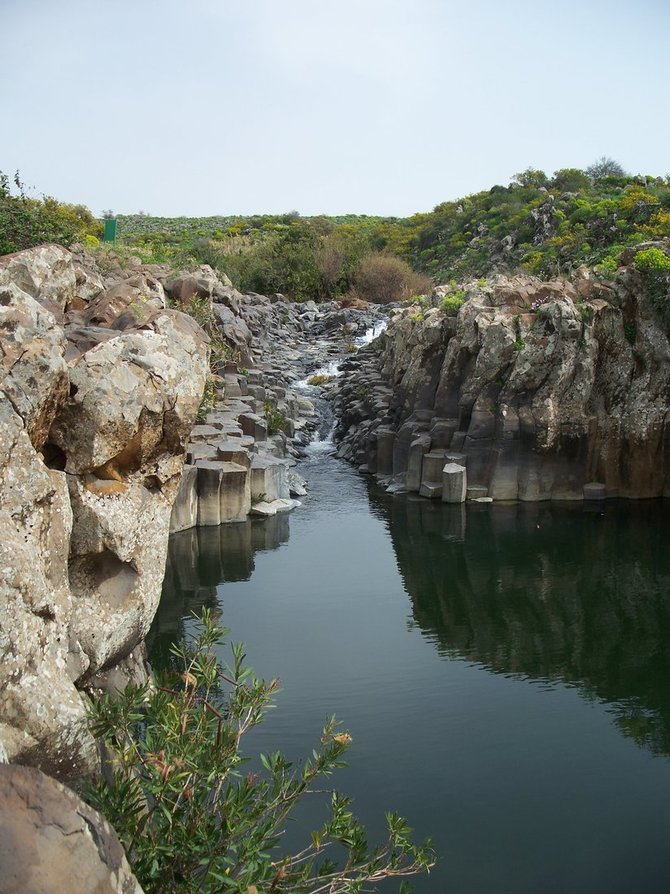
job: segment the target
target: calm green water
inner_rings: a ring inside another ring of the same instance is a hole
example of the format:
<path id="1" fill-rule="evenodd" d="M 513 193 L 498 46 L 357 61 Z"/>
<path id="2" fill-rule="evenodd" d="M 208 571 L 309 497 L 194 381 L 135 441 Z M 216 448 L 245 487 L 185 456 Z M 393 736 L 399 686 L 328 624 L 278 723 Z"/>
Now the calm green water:
<path id="1" fill-rule="evenodd" d="M 173 538 L 164 595 L 150 640 L 156 662 L 188 625 L 185 616 L 205 604 L 222 608 L 222 621 L 247 645 L 248 659 L 260 675 L 282 677 L 278 707 L 254 734 L 254 749 L 281 749 L 296 761 L 310 750 L 327 715 L 337 713 L 354 737 L 349 766 L 333 782 L 355 798 L 356 810 L 374 835 L 381 835 L 383 810 L 394 809 L 405 815 L 420 836 L 430 835 L 441 860 L 429 879 L 415 881 L 415 891 L 496 894 L 616 894 L 668 892 L 670 885 L 670 514 L 660 502 L 606 504 L 605 508 L 548 505 L 446 507 L 381 495 L 346 465 L 319 451 L 318 444 L 301 470 L 311 482 L 311 494 L 292 516 L 184 533 Z M 322 821 L 319 805 L 305 806 L 299 822 Z M 296 827 L 288 840 L 303 841 Z"/>

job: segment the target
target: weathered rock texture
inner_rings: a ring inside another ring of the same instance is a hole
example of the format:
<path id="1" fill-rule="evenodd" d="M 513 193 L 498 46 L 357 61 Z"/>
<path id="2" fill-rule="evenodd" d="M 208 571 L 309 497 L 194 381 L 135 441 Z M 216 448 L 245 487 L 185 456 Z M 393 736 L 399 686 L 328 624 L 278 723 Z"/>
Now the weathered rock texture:
<path id="1" fill-rule="evenodd" d="M 189 316 L 164 309 L 163 287 L 144 271 L 115 291 L 94 270 L 89 279 L 70 253 L 57 246 L 44 246 L 0 259 L 0 657 L 0 741 L 10 760 L 35 765 L 63 778 L 91 767 L 95 759 L 94 744 L 84 725 L 86 709 L 81 690 L 88 685 L 105 685 L 105 674 L 129 658 L 145 637 L 159 601 L 164 571 L 170 513 L 179 485 L 186 446 L 203 392 L 208 358 L 207 338 Z M 141 293 L 139 314 L 127 312 Z"/>
<path id="2" fill-rule="evenodd" d="M 430 457 L 467 467 L 467 496 L 503 500 L 583 499 L 585 485 L 599 483 L 607 496 L 654 497 L 670 492 L 668 409 L 670 405 L 670 345 L 666 331 L 645 297 L 642 280 L 633 267 L 620 267 L 615 282 L 605 285 L 581 269 L 572 281 L 543 282 L 529 277 L 499 278 L 483 286 L 472 284 L 456 319 L 435 308 L 422 315 L 400 310 L 384 335 L 350 362 L 337 398 L 339 453 L 372 473 L 403 480 L 411 491 L 442 478 L 434 469 L 427 477 L 418 467 Z"/>
<path id="3" fill-rule="evenodd" d="M 0 764 L 0 894 L 53 894 L 57 892 L 89 892 L 97 894 L 142 894 L 142 889 L 130 869 L 123 849 L 114 831 L 104 818 L 64 786 L 35 768 Z"/>

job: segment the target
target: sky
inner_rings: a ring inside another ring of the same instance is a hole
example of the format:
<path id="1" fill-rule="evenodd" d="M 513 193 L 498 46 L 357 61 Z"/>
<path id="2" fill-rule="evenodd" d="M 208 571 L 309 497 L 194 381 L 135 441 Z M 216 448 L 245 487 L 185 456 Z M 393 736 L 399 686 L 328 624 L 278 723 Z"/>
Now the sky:
<path id="1" fill-rule="evenodd" d="M 670 174 L 670 0 L 496 0 L 107 0 L 0 0 L 0 171 L 20 170 L 23 182 L 62 201 L 85 204 L 96 214 L 145 212 L 163 216 L 270 213 L 408 215 L 498 184 L 507 184 L 516 173 L 532 166 L 550 173 L 561 167 L 586 167 L 603 154 L 614 158 L 630 173 Z"/>

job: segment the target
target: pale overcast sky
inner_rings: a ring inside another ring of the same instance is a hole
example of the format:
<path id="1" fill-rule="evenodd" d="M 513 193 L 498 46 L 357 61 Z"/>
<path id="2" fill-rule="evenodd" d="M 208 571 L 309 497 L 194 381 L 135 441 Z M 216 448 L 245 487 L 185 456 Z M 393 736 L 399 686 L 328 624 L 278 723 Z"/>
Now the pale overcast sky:
<path id="1" fill-rule="evenodd" d="M 280 212 L 406 215 L 502 182 L 531 165 L 550 173 L 558 167 L 584 167 L 603 154 L 614 157 L 630 172 L 670 173 L 670 0 L 504 0 L 169 0 L 0 0 L 0 127 L 0 171 L 20 170 L 25 182 L 64 201 L 85 203 L 97 214 L 109 207 L 122 214 L 142 210 L 165 216 Z"/>

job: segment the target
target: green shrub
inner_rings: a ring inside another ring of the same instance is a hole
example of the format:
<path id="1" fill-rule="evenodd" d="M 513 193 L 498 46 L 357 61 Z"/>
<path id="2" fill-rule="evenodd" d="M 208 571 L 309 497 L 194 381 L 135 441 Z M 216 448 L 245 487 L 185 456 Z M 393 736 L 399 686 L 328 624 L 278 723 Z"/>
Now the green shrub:
<path id="1" fill-rule="evenodd" d="M 466 298 L 466 294 L 464 290 L 456 290 L 444 296 L 441 306 L 442 311 L 448 316 L 456 316 L 459 310 L 465 302 Z"/>
<path id="2" fill-rule="evenodd" d="M 644 281 L 645 291 L 652 305 L 662 319 L 666 326 L 670 327 L 670 258 L 662 250 L 654 247 L 637 252 L 634 259 L 634 265 L 641 273 Z"/>
<path id="3" fill-rule="evenodd" d="M 279 752 L 260 756 L 258 771 L 245 770 L 241 741 L 262 719 L 277 689 L 277 681 L 257 680 L 245 664 L 243 646 L 231 644 L 231 663 L 220 667 L 214 650 L 227 631 L 217 627 L 209 613 L 204 610 L 201 629 L 192 647 L 175 647 L 176 673 L 154 686 L 128 686 L 114 702 L 106 696 L 92 706 L 92 731 L 105 742 L 111 756 L 110 771 L 88 788 L 87 799 L 115 827 L 134 872 L 146 894 L 204 894 L 266 892 L 290 894 L 348 894 L 361 891 L 384 878 L 405 876 L 428 870 L 434 861 L 428 842 L 416 847 L 404 819 L 387 813 L 388 838 L 382 846 L 370 853 L 364 830 L 349 810 L 349 800 L 335 792 L 329 793 L 330 815 L 322 827 L 312 833 L 304 849 L 293 855 L 282 852 L 283 831 L 294 807 L 308 795 L 319 798 L 317 781 L 344 765 L 343 758 L 352 738 L 330 718 L 312 755 L 296 770 Z M 344 855 L 339 866 L 333 858 Z"/>
<path id="4" fill-rule="evenodd" d="M 268 434 L 272 435 L 283 431 L 286 425 L 286 417 L 278 410 L 276 405 L 271 400 L 266 400 L 264 403 L 264 410 L 268 426 Z"/>
<path id="5" fill-rule="evenodd" d="M 639 270 L 647 272 L 650 271 L 661 271 L 666 273 L 670 272 L 670 258 L 659 248 L 652 247 L 638 252 L 635 256 L 634 261 L 634 266 Z"/>
<path id="6" fill-rule="evenodd" d="M 216 401 L 216 388 L 214 379 L 209 374 L 206 379 L 202 398 L 197 412 L 196 421 L 199 424 L 204 423 L 209 412 L 214 408 Z"/>
<path id="7" fill-rule="evenodd" d="M 42 244 L 52 242 L 68 247 L 75 241 L 83 239 L 88 235 L 96 237 L 102 236 L 102 226 L 85 206 L 61 203 L 50 197 L 35 199 L 28 196 L 17 171 L 11 182 L 7 175 L 0 171 L 0 255 L 18 251 Z"/>

